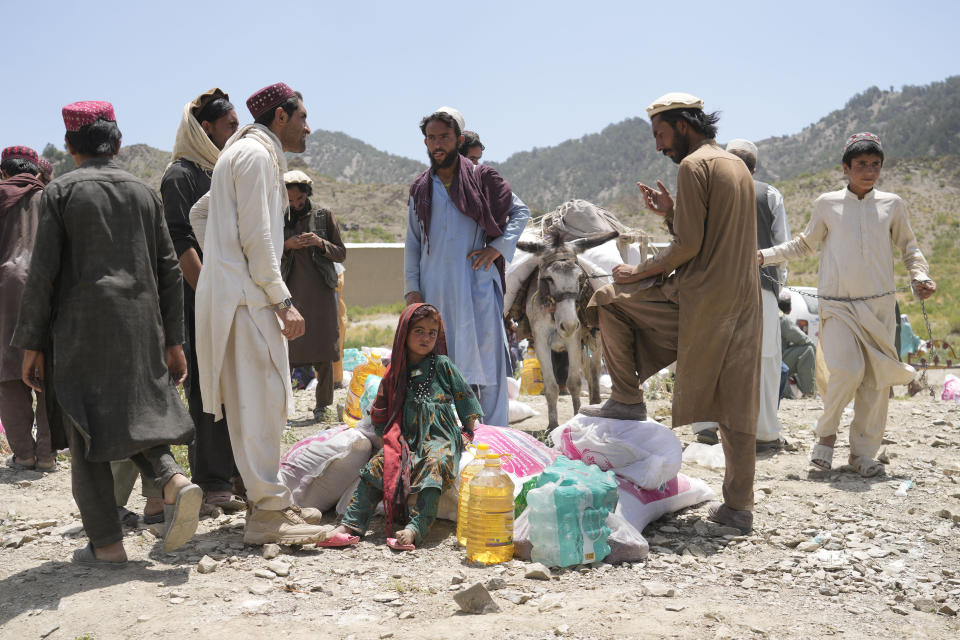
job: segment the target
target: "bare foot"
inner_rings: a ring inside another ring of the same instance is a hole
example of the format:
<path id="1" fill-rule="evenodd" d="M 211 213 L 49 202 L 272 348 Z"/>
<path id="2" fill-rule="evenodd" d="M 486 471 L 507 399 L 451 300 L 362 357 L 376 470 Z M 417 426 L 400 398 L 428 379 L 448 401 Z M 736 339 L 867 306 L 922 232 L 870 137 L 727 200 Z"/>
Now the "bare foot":
<path id="1" fill-rule="evenodd" d="M 328 534 L 328 538 L 332 537 L 338 534 L 346 534 L 352 536 L 357 534 L 354 531 L 343 525 L 340 525 L 335 528 Z"/>
<path id="2" fill-rule="evenodd" d="M 94 547 L 94 554 L 97 559 L 110 562 L 122 562 L 128 560 L 121 540 L 112 544 L 102 547 Z"/>
<path id="3" fill-rule="evenodd" d="M 165 504 L 172 505 L 176 503 L 176 498 L 179 492 L 182 488 L 191 484 L 188 478 L 182 474 L 176 474 L 163 486 L 163 499 Z"/>
<path id="4" fill-rule="evenodd" d="M 833 448 L 837 439 L 837 435 L 835 433 L 834 435 L 821 437 L 818 442 L 818 444 Z"/>
<path id="5" fill-rule="evenodd" d="M 147 498 L 143 513 L 146 516 L 154 515 L 163 512 L 163 500 L 158 497 Z"/>
<path id="6" fill-rule="evenodd" d="M 399 531 L 396 535 L 397 542 L 402 545 L 407 545 L 414 544 L 415 540 L 415 532 L 408 528 L 404 528 L 403 530 Z"/>

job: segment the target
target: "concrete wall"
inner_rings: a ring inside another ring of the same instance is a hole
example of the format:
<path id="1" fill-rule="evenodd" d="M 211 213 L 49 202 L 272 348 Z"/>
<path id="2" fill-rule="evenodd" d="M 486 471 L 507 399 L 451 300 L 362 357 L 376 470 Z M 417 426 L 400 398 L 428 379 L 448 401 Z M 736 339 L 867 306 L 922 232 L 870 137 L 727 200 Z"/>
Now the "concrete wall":
<path id="1" fill-rule="evenodd" d="M 403 261 L 404 243 L 346 243 L 347 253 L 345 264 L 343 299 L 347 305 L 365 307 L 403 302 Z"/>

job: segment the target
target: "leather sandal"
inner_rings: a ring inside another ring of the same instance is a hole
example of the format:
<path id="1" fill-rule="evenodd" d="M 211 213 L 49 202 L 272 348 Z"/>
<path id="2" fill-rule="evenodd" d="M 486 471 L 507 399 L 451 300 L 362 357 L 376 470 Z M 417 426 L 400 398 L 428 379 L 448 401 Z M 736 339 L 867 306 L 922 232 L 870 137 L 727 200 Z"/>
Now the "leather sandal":
<path id="1" fill-rule="evenodd" d="M 830 446 L 819 444 L 814 445 L 811 451 L 810 464 L 815 467 L 821 470 L 828 471 L 832 468 L 832 464 L 834 452 L 834 448 Z"/>
<path id="2" fill-rule="evenodd" d="M 878 461 L 864 455 L 850 457 L 848 463 L 855 471 L 863 477 L 874 477 L 885 472 L 885 466 Z"/>

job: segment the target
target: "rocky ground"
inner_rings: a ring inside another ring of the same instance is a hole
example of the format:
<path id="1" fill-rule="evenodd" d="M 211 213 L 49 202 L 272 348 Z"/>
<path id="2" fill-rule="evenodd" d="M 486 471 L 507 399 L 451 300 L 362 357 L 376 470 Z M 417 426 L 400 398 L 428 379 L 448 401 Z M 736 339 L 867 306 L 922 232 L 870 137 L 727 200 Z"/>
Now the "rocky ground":
<path id="1" fill-rule="evenodd" d="M 824 473 L 808 468 L 805 451 L 821 404 L 815 400 L 784 401 L 780 413 L 787 435 L 800 449 L 761 457 L 756 471 L 757 529 L 751 536 L 722 536 L 699 506 L 658 520 L 644 529 L 652 550 L 646 562 L 616 566 L 601 564 L 551 572 L 518 561 L 487 568 L 470 566 L 455 541 L 453 524 L 439 520 L 421 549 L 400 555 L 384 547 L 383 519 L 374 519 L 373 534 L 353 549 L 337 550 L 244 547 L 241 540 L 243 517 L 225 515 L 203 520 L 194 541 L 175 553 L 163 553 L 151 528 L 129 530 L 125 542 L 132 564 L 121 570 L 85 569 L 69 564 L 70 552 L 86 543 L 70 493 L 68 460 L 54 474 L 0 471 L 0 638 L 264 638 L 499 638 L 803 638 L 833 636 L 848 638 L 957 638 L 960 627 L 960 406 L 921 396 L 892 400 L 885 453 L 890 463 L 885 477 L 864 479 L 842 469 Z M 479 583 L 484 585 L 497 609 L 481 615 L 465 615 L 453 598 Z M 322 427 L 307 419 L 311 393 L 298 393 L 299 414 L 287 439 L 291 442 Z M 722 473 L 685 465 L 684 472 L 705 479 L 719 492 Z M 542 414 L 517 426 L 534 431 L 546 424 L 543 398 L 527 398 Z M 650 412 L 669 425 L 669 402 L 652 399 Z M 569 398 L 562 398 L 561 421 L 570 415 Z M 692 441 L 687 428 L 676 429 L 682 441 Z M 835 458 L 842 464 L 849 450 L 841 446 Z M 129 506 L 142 511 L 142 498 Z M 912 482 L 904 496 L 896 492 Z"/>

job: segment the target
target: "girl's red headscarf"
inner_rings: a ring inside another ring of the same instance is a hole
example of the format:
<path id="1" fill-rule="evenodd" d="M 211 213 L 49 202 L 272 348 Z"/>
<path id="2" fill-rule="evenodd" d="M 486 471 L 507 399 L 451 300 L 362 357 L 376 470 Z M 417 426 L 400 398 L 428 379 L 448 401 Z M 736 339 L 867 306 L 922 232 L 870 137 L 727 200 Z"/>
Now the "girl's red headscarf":
<path id="1" fill-rule="evenodd" d="M 371 421 L 376 425 L 383 425 L 384 459 L 383 487 L 387 535 L 394 534 L 393 523 L 403 517 L 410 491 L 410 454 L 409 447 L 402 434 L 402 416 L 407 386 L 407 342 L 409 330 L 415 321 L 434 315 L 439 321 L 438 336 L 432 353 L 436 355 L 447 355 L 447 350 L 443 322 L 438 310 L 430 304 L 418 303 L 406 307 L 400 317 L 395 335 L 390 362 L 383 377 L 371 411 Z"/>

